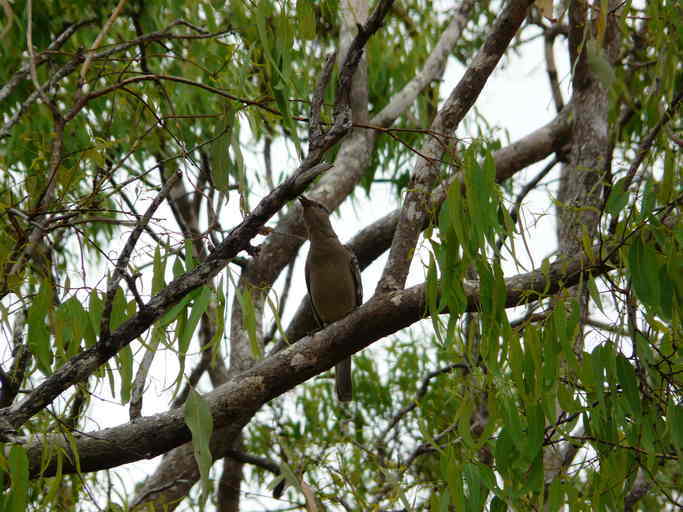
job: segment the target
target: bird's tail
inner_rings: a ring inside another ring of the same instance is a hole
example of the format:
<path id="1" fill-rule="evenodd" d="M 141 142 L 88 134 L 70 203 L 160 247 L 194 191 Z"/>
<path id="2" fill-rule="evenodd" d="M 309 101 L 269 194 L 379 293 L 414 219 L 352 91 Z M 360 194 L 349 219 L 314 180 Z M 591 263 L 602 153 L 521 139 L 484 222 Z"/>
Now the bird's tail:
<path id="1" fill-rule="evenodd" d="M 338 400 L 342 402 L 347 402 L 352 400 L 352 387 L 351 364 L 351 358 L 347 358 L 335 366 L 335 376 L 336 392 Z"/>

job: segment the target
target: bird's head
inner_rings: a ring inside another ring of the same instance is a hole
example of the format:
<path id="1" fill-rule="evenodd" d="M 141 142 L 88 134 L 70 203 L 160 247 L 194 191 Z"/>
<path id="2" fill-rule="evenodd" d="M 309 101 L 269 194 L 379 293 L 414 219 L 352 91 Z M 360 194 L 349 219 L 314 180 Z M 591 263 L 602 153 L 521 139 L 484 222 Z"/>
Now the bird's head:
<path id="1" fill-rule="evenodd" d="M 324 236 L 336 236 L 329 219 L 330 213 L 328 209 L 323 205 L 302 195 L 299 200 L 303 207 L 303 219 L 309 233 L 309 237 L 318 234 Z"/>

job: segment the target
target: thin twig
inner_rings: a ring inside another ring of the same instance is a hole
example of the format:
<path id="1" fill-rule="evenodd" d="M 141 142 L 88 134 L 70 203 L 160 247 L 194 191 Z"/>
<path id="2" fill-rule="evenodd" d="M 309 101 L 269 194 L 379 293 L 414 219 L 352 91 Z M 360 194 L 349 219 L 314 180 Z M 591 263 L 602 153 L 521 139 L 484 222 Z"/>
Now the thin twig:
<path id="1" fill-rule="evenodd" d="M 90 48 L 90 51 L 81 69 L 80 79 L 83 84 L 94 55 L 93 51 L 99 48 L 103 38 L 105 37 L 112 25 L 121 12 L 128 0 L 120 0 L 118 4 L 107 21 Z"/>
<path id="2" fill-rule="evenodd" d="M 143 216 L 138 219 L 136 227 L 132 232 L 118 259 L 113 273 L 109 281 L 107 293 L 106 294 L 100 326 L 100 340 L 104 340 L 109 337 L 110 331 L 110 319 L 112 311 L 113 300 L 118 287 L 118 283 L 123 276 L 133 250 L 144 228 L 149 222 L 153 214 L 161 203 L 166 197 L 175 183 L 181 176 L 180 170 L 170 177 L 152 202 Z"/>

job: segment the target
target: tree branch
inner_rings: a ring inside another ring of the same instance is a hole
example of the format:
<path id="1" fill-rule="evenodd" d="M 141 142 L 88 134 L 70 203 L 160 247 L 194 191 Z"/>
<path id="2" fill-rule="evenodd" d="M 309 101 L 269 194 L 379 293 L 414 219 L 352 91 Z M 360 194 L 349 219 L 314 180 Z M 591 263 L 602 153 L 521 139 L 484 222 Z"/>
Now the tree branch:
<path id="1" fill-rule="evenodd" d="M 427 202 L 436 181 L 439 169 L 438 158 L 448 147 L 434 139 L 427 139 L 420 152 L 428 158 L 419 158 L 414 168 L 411 183 L 401 213 L 387 263 L 376 289 L 376 293 L 385 293 L 404 287 L 413 252 L 425 219 L 430 214 L 424 206 Z M 431 127 L 432 131 L 438 133 L 452 133 L 472 106 L 524 19 L 532 0 L 511 0 L 496 20 L 485 42 L 437 115 Z"/>
<path id="2" fill-rule="evenodd" d="M 154 297 L 131 318 L 126 321 L 108 336 L 101 339 L 98 345 L 78 354 L 66 363 L 38 386 L 20 403 L 6 409 L 0 409 L 0 418 L 5 417 L 16 429 L 52 401 L 70 386 L 87 378 L 101 365 L 145 331 L 172 306 L 193 290 L 201 286 L 221 271 L 230 259 L 249 246 L 250 241 L 264 224 L 287 201 L 294 199 L 319 175 L 331 167 L 327 162 L 308 167 L 301 167 L 288 179 L 266 196 L 256 207 L 226 238 L 208 257 L 206 261 L 176 279 Z"/>
<path id="3" fill-rule="evenodd" d="M 376 296 L 348 316 L 311 336 L 305 338 L 287 349 L 265 359 L 204 396 L 211 410 L 216 428 L 222 430 L 221 436 L 237 435 L 243 426 L 263 404 L 310 378 L 327 370 L 341 360 L 379 340 L 425 317 L 427 309 L 425 297 L 425 283 L 403 290 Z M 144 458 L 154 457 L 190 440 L 190 433 L 184 421 L 182 408 L 176 408 L 165 413 L 139 419 L 134 422 L 92 433 L 75 435 L 75 441 L 81 471 L 91 471 L 113 467 Z M 506 307 L 514 307 L 550 296 L 563 288 L 572 286 L 589 276 L 597 276 L 615 268 L 599 261 L 599 248 L 595 248 L 592 254 L 557 261 L 544 270 L 538 270 L 506 279 L 507 292 Z M 53 475 L 57 467 L 57 456 L 47 462 L 44 446 L 56 446 L 70 454 L 71 447 L 59 436 L 48 435 L 26 442 L 33 477 L 44 467 L 43 477 Z M 468 300 L 467 311 L 477 311 L 479 307 L 479 289 L 466 284 L 465 291 Z M 75 465 L 63 458 L 63 473 L 75 472 Z"/>

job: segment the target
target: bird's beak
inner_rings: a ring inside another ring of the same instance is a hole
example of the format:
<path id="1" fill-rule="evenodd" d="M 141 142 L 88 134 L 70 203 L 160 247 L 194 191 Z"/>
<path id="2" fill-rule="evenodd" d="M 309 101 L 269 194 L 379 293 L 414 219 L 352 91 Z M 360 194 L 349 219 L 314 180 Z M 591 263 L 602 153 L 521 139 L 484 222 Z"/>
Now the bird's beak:
<path id="1" fill-rule="evenodd" d="M 302 195 L 298 197 L 298 198 L 303 207 L 311 206 L 314 204 L 313 201 L 309 200 L 309 199 Z"/>

